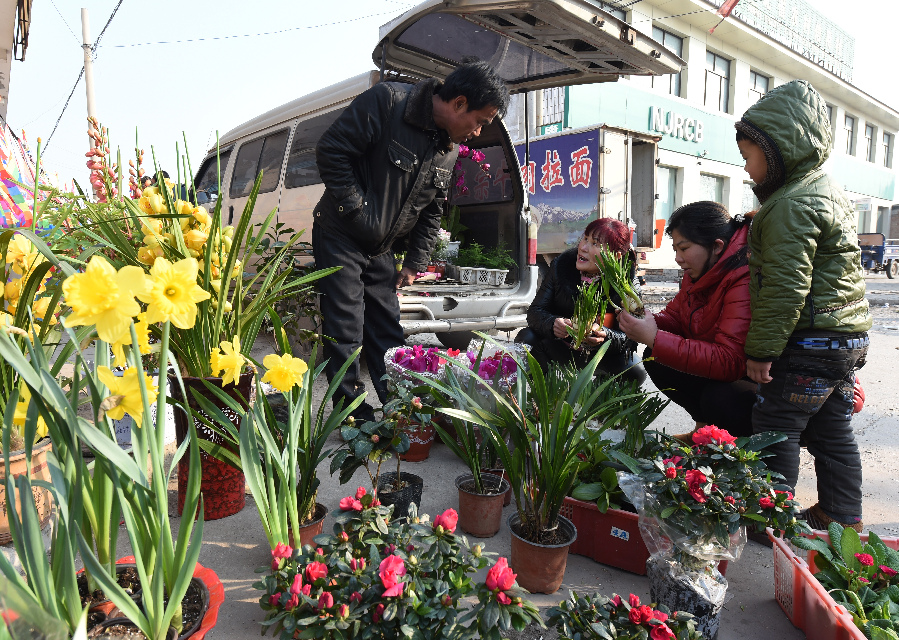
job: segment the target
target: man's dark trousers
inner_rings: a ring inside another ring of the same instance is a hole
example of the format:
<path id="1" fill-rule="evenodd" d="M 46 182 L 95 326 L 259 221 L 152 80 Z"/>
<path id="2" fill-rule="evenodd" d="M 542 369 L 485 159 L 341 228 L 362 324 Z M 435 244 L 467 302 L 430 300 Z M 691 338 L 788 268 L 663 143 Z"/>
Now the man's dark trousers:
<path id="1" fill-rule="evenodd" d="M 386 385 L 381 379 L 386 371 L 383 359 L 387 349 L 404 344 L 403 332 L 399 323 L 400 313 L 396 290 L 397 273 L 392 252 L 386 252 L 376 256 L 369 256 L 359 249 L 353 240 L 320 220 L 321 213 L 316 211 L 312 234 L 316 268 L 343 267 L 336 272 L 318 281 L 324 335 L 333 339 L 324 341 L 324 355 L 328 360 L 325 371 L 330 382 L 349 356 L 361 345 L 375 389 L 382 403 L 386 401 Z M 360 380 L 360 365 L 357 359 L 348 369 L 334 396 L 334 403 L 344 398 L 344 406 L 364 391 L 364 385 Z M 353 414 L 362 418 L 371 418 L 371 405 L 365 402 Z"/>

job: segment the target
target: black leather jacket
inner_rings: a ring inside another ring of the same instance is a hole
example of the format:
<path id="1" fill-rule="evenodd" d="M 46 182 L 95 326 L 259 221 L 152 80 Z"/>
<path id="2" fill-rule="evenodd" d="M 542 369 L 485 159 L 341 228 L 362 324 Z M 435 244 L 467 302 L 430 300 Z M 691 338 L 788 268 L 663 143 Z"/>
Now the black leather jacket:
<path id="1" fill-rule="evenodd" d="M 406 251 L 405 266 L 419 271 L 424 269 L 434 245 L 458 152 L 444 131 L 438 129 L 434 122 L 432 101 L 437 80 L 426 80 L 413 86 L 399 83 L 381 83 L 359 95 L 322 136 L 316 148 L 318 171 L 327 189 L 315 209 L 315 219 L 331 230 L 343 233 L 352 238 L 363 252 L 375 256 L 390 251 Z"/>
<path id="2" fill-rule="evenodd" d="M 529 308 L 527 315 L 528 327 L 543 338 L 554 338 L 553 325 L 556 318 L 571 318 L 574 310 L 574 302 L 578 294 L 577 290 L 581 283 L 581 276 L 576 267 L 577 248 L 571 248 L 562 253 L 551 263 L 549 271 Z M 618 329 L 616 324 L 614 328 L 605 328 L 606 338 L 611 344 L 608 350 L 612 353 L 633 353 L 638 345 Z M 638 280 L 634 276 L 632 285 L 637 295 L 642 295 Z M 612 298 L 615 303 L 620 305 L 620 299 L 613 291 Z M 635 269 L 632 264 L 632 276 Z M 613 310 L 610 306 L 607 311 Z"/>

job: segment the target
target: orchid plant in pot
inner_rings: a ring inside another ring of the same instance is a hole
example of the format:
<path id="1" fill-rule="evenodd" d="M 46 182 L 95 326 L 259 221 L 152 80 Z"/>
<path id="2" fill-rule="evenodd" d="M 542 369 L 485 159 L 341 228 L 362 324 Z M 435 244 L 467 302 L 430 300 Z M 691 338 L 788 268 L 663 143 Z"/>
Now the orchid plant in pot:
<path id="1" fill-rule="evenodd" d="M 392 517 L 392 508 L 380 504 L 376 497 L 361 488 L 341 501 L 332 534 L 317 535 L 316 544 L 297 549 L 282 544 L 272 552 L 272 564 L 258 570 L 267 574 L 255 587 L 261 590 L 260 605 L 266 613 L 263 634 L 269 629 L 283 640 L 293 638 L 298 631 L 310 638 L 345 639 L 415 637 L 437 637 L 500 639 L 500 631 L 523 629 L 528 623 L 542 623 L 537 610 L 515 586 L 515 576 L 501 557 L 490 569 L 484 583 L 475 584 L 472 574 L 488 566 L 488 555 L 478 546 L 470 547 L 466 539 L 455 535 L 457 516 L 450 508 L 431 522 L 427 516 L 414 515 L 410 521 Z M 464 610 L 463 599 L 474 594 L 478 602 L 470 609 Z"/>
<path id="2" fill-rule="evenodd" d="M 605 411 L 603 392 L 609 381 L 597 382 L 593 375 L 608 346 L 602 345 L 590 362 L 580 373 L 566 394 L 553 394 L 539 365 L 529 352 L 527 364 L 516 360 L 518 376 L 508 395 L 499 391 L 478 376 L 469 376 L 492 396 L 495 406 L 487 408 L 467 394 L 460 397 L 465 405 L 457 409 L 441 409 L 444 413 L 479 426 L 495 447 L 511 483 L 516 510 L 509 522 L 513 534 L 512 565 L 519 574 L 521 584 L 530 591 L 554 592 L 561 585 L 568 547 L 577 535 L 572 524 L 558 513 L 575 480 L 581 451 L 585 445 L 599 438 L 603 429 L 587 430 L 587 425 L 598 415 Z M 546 575 L 545 566 L 537 570 L 524 564 L 531 558 L 552 566 L 551 576 L 541 580 L 539 573 Z"/>

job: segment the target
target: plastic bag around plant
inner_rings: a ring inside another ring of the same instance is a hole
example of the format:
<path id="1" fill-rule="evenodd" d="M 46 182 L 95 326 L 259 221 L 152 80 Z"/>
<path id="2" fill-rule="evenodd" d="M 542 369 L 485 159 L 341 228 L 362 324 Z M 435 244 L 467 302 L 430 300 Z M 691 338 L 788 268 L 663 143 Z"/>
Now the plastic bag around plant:
<path id="1" fill-rule="evenodd" d="M 674 560 L 651 556 L 647 561 L 647 575 L 650 581 L 650 596 L 652 601 L 663 604 L 673 610 L 689 612 L 695 616 L 696 629 L 707 639 L 714 640 L 717 636 L 720 624 L 720 617 L 725 601 L 728 582 L 712 563 L 702 569 L 693 570 Z"/>
<path id="2" fill-rule="evenodd" d="M 703 543 L 698 540 L 695 532 L 682 530 L 659 516 L 658 502 L 641 477 L 627 472 L 618 472 L 619 486 L 627 498 L 635 507 L 639 516 L 640 531 L 651 557 L 678 562 L 689 567 L 700 568 L 705 565 L 715 565 L 721 561 L 738 560 L 747 541 L 746 528 L 742 527 L 734 534 L 730 535 L 730 544 L 726 547 L 714 540 Z"/>

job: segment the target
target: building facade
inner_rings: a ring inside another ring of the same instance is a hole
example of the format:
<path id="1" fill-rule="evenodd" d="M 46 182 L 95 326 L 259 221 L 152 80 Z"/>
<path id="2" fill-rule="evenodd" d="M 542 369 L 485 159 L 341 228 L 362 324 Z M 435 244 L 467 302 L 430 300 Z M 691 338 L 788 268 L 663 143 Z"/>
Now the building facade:
<path id="1" fill-rule="evenodd" d="M 656 176 L 656 230 L 680 205 L 699 200 L 716 200 L 735 213 L 746 212 L 758 206 L 735 141 L 734 121 L 767 91 L 796 78 L 810 81 L 826 100 L 833 133 L 833 150 L 825 168 L 842 185 L 857 207 L 859 232 L 880 232 L 890 237 L 891 208 L 897 200 L 895 148 L 899 125 L 899 112 L 851 85 L 855 40 L 802 0 L 760 0 L 738 5 L 729 18 L 709 32 L 721 19 L 715 12 L 722 0 L 646 0 L 606 4 L 605 10 L 670 49 L 687 63 L 679 74 L 649 78 L 632 76 L 615 82 L 544 91 L 530 97 L 534 135 L 603 124 L 659 137 Z M 661 244 L 649 257 L 650 265 L 671 266 L 674 258 L 669 241 L 646 242 L 646 233 L 641 233 L 641 244 Z"/>

